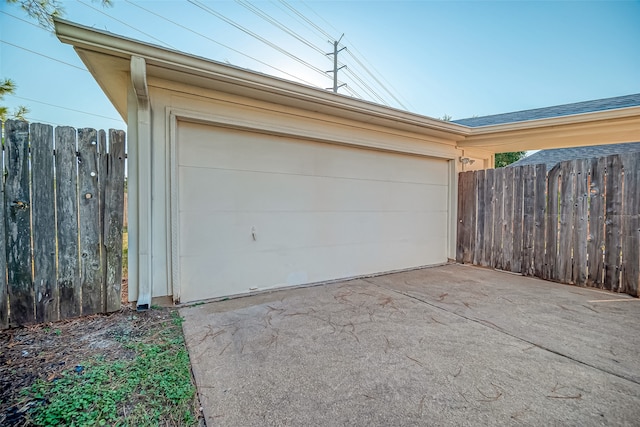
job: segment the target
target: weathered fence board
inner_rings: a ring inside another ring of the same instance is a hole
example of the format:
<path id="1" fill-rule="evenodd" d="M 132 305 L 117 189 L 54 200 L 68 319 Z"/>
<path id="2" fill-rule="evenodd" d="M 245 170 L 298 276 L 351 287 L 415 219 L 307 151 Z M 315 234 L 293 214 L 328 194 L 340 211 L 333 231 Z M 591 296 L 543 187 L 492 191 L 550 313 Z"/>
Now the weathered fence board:
<path id="1" fill-rule="evenodd" d="M 525 166 L 522 171 L 523 189 L 523 222 L 522 226 L 523 238 L 522 260 L 521 269 L 522 273 L 529 276 L 533 275 L 534 256 L 535 240 L 534 241 L 535 233 L 535 170 L 535 166 Z"/>
<path id="2" fill-rule="evenodd" d="M 589 217 L 588 221 L 589 233 L 587 241 L 588 270 L 587 285 L 593 287 L 598 287 L 602 288 L 604 285 L 604 260 L 605 238 L 604 232 L 605 222 L 605 206 L 604 202 L 605 188 L 606 158 L 591 159 L 589 194 Z"/>
<path id="3" fill-rule="evenodd" d="M 494 210 L 494 225 L 493 227 L 494 241 L 491 258 L 493 268 L 503 269 L 502 268 L 503 231 L 503 204 L 504 196 L 503 192 L 504 178 L 504 169 L 496 169 L 494 172 L 494 197 L 492 202 Z"/>
<path id="4" fill-rule="evenodd" d="M 635 154 L 622 157 L 622 162 L 624 173 L 623 210 L 622 254 L 623 258 L 622 265 L 622 288 L 619 290 L 633 295 L 638 295 L 638 290 L 640 286 L 640 153 Z"/>
<path id="5" fill-rule="evenodd" d="M 31 204 L 29 186 L 28 146 L 29 138 L 29 123 L 21 121 L 8 121 L 5 125 L 6 156 L 5 207 L 7 262 L 11 321 L 23 324 L 33 323 L 35 319 L 34 294 L 32 284 L 31 234 L 30 220 Z"/>
<path id="6" fill-rule="evenodd" d="M 460 173 L 459 180 L 459 190 L 467 196 L 459 199 L 458 227 L 458 231 L 463 238 L 459 247 L 460 251 L 457 252 L 457 258 L 466 263 L 472 263 L 475 245 L 475 217 L 472 212 L 476 211 L 476 202 L 475 179 L 473 172 Z"/>
<path id="7" fill-rule="evenodd" d="M 56 138 L 55 142 L 56 150 L 55 160 L 56 172 L 56 193 L 57 225 L 58 256 L 57 260 L 58 266 L 58 284 L 60 299 L 60 316 L 63 318 L 79 316 L 81 312 L 81 303 L 78 240 L 78 208 L 77 177 L 76 134 L 75 129 L 68 127 L 57 127 L 56 132 Z"/>
<path id="8" fill-rule="evenodd" d="M 97 134 L 96 129 L 78 129 L 78 172 L 80 248 L 80 271 L 82 295 L 82 314 L 93 314 L 102 311 L 104 303 L 103 302 L 101 254 L 100 208 L 100 193 L 98 185 L 98 167 Z"/>
<path id="9" fill-rule="evenodd" d="M 523 247 L 523 225 L 524 219 L 523 215 L 524 193 L 524 185 L 521 168 L 513 168 L 513 223 L 512 256 L 510 264 L 510 270 L 515 271 L 522 271 Z"/>
<path id="10" fill-rule="evenodd" d="M 606 209 L 605 232 L 605 288 L 613 291 L 617 291 L 619 287 L 619 267 L 621 244 L 621 225 L 622 189 L 621 175 L 622 169 L 621 161 L 618 155 L 607 157 L 606 188 L 606 194 L 605 201 Z"/>
<path id="11" fill-rule="evenodd" d="M 508 168 L 504 170 L 503 193 L 503 210 L 502 233 L 502 247 L 500 268 L 507 270 L 511 270 L 511 262 L 513 250 L 513 206 L 514 202 L 513 193 L 513 168 Z"/>
<path id="12" fill-rule="evenodd" d="M 588 210 L 587 211 L 588 192 L 588 178 L 590 161 L 586 159 L 575 161 L 575 190 L 574 213 L 574 228 L 572 236 L 572 282 L 583 287 L 586 283 L 587 271 L 587 257 L 586 246 L 588 237 L 587 228 Z"/>
<path id="13" fill-rule="evenodd" d="M 484 200 L 486 192 L 485 183 L 485 171 L 482 170 L 475 174 L 475 185 L 477 189 L 476 193 L 477 195 L 477 218 L 475 222 L 476 230 L 476 240 L 474 249 L 473 260 L 473 264 L 481 264 L 483 256 L 484 245 L 483 244 L 485 237 L 485 225 L 484 221 L 485 209 Z"/>
<path id="14" fill-rule="evenodd" d="M 546 218 L 546 241 L 545 264 L 545 269 L 543 277 L 548 280 L 558 280 L 558 264 L 557 260 L 558 254 L 559 210 L 559 185 L 561 169 L 561 165 L 557 165 L 549 171 L 548 180 L 548 188 Z"/>
<path id="15" fill-rule="evenodd" d="M 546 220 L 545 216 L 547 188 L 546 173 L 546 165 L 542 164 L 535 166 L 535 195 L 534 218 L 534 258 L 533 275 L 537 277 L 543 277 L 544 273 L 545 259 L 545 234 Z"/>
<path id="16" fill-rule="evenodd" d="M 32 180 L 32 213 L 34 277 L 36 306 L 36 321 L 40 323 L 53 321 L 58 319 L 58 289 L 56 281 L 55 237 L 55 199 L 54 184 L 53 145 L 53 130 L 52 126 L 37 123 L 31 124 L 30 133 Z"/>
<path id="17" fill-rule="evenodd" d="M 572 160 L 558 164 L 547 173 L 545 165 L 514 167 L 474 172 L 465 172 L 459 191 L 464 192 L 473 191 L 475 195 L 459 194 L 462 201 L 477 200 L 477 204 L 460 201 L 458 215 L 469 224 L 478 224 L 475 230 L 470 227 L 464 230 L 464 237 L 458 236 L 459 262 L 472 263 L 576 285 L 598 287 L 637 296 L 640 282 L 640 154 L 622 157 L 616 155 L 598 159 Z M 474 257 L 464 256 L 471 250 Z"/>
<path id="18" fill-rule="evenodd" d="M 5 275 L 7 265 L 6 262 L 6 245 L 2 243 L 6 241 L 6 233 L 4 225 L 5 223 L 4 203 L 5 197 L 4 174 L 4 165 L 3 156 L 0 156 L 0 171 L 3 171 L 0 175 L 0 329 L 4 329 L 9 326 L 8 303 L 8 287 L 6 273 Z"/>
<path id="19" fill-rule="evenodd" d="M 0 181 L 0 328 L 50 321 L 119 309 L 122 274 L 122 227 L 123 221 L 125 138 L 124 132 L 111 130 L 108 142 L 104 131 L 58 127 L 54 131 L 51 126 L 10 120 L 4 124 L 5 134 L 4 155 L 0 157 L 0 167 L 3 162 L 7 177 Z"/>
<path id="20" fill-rule="evenodd" d="M 482 258 L 479 265 L 486 266 L 490 266 L 492 262 L 491 260 L 493 240 L 494 201 L 494 177 L 495 171 L 492 169 L 484 171 L 485 185 L 485 189 L 483 201 L 479 199 L 479 203 L 483 203 L 483 217 L 478 216 L 478 221 L 483 220 L 484 239 L 476 243 L 483 246 Z"/>
<path id="21" fill-rule="evenodd" d="M 560 174 L 560 201 L 558 251 L 558 275 L 556 279 L 565 283 L 571 283 L 572 277 L 572 238 L 574 215 L 575 185 L 575 161 L 561 163 Z"/>
<path id="22" fill-rule="evenodd" d="M 105 300 L 107 313 L 119 309 L 121 300 L 122 268 L 123 261 L 122 256 L 123 228 L 124 214 L 123 210 L 124 200 L 125 139 L 125 132 L 111 129 L 110 134 L 110 145 L 106 163 L 107 175 L 111 178 L 105 182 L 104 191 L 106 201 L 103 232 L 106 252 L 106 276 L 105 280 L 106 290 Z"/>

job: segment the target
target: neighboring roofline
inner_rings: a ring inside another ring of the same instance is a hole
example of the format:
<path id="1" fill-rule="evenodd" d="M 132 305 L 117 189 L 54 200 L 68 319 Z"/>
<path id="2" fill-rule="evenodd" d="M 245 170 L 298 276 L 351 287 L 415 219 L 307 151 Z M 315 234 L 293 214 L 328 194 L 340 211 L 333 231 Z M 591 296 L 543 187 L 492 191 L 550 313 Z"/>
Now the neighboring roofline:
<path id="1" fill-rule="evenodd" d="M 454 120 L 455 124 L 456 123 L 475 128 L 493 125 L 521 122 L 574 115 L 640 106 L 640 93 L 625 95 L 571 103 L 504 113 Z"/>

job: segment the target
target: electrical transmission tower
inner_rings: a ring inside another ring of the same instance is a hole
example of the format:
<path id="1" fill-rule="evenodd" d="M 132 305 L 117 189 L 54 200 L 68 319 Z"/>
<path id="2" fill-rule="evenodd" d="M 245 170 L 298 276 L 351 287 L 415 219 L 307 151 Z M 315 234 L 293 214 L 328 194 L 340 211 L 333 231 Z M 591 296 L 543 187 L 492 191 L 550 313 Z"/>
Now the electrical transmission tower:
<path id="1" fill-rule="evenodd" d="M 345 47 L 338 49 L 338 45 L 345 34 L 341 34 L 343 35 L 336 41 L 334 41 L 334 51 L 326 54 L 329 55 L 334 55 L 334 66 L 333 70 L 326 71 L 329 73 L 333 73 L 333 87 L 328 89 L 332 89 L 334 93 L 337 93 L 339 87 L 345 86 L 347 84 L 338 85 L 338 71 L 346 67 L 346 64 L 338 68 L 338 53 L 345 49 Z"/>

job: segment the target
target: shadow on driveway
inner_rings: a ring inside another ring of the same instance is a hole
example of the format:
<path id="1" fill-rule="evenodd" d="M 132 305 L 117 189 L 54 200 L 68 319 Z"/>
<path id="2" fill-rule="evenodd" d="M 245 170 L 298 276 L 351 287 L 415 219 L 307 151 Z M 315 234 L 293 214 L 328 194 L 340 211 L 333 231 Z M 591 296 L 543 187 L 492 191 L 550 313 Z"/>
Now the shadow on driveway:
<path id="1" fill-rule="evenodd" d="M 180 309 L 186 340 L 204 413 L 209 426 L 318 425 L 382 425 L 638 425 L 640 418 L 640 300 L 623 295 L 564 285 L 473 267 L 449 265 L 313 287 L 287 290 Z"/>

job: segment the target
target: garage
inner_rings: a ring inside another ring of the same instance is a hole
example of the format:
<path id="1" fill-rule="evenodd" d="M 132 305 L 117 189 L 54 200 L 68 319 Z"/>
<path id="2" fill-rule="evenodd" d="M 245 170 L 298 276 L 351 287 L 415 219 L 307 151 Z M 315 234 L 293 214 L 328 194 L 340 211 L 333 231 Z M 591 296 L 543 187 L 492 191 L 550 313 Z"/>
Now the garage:
<path id="1" fill-rule="evenodd" d="M 177 168 L 174 185 L 177 202 L 177 249 L 173 265 L 181 302 L 244 294 L 258 290 L 320 282 L 447 262 L 449 163 L 443 159 L 362 148 L 184 121 L 179 121 L 177 128 Z"/>
<path id="2" fill-rule="evenodd" d="M 57 22 L 56 30 L 62 41 L 71 43 L 127 123 L 128 253 L 129 298 L 142 311 L 158 303 L 182 303 L 244 295 L 265 290 L 327 282 L 445 263 L 455 257 L 457 173 L 473 164 L 478 167 L 491 167 L 493 152 L 474 147 L 462 149 L 457 145 L 469 135 L 467 127 L 384 106 L 73 24 Z"/>

